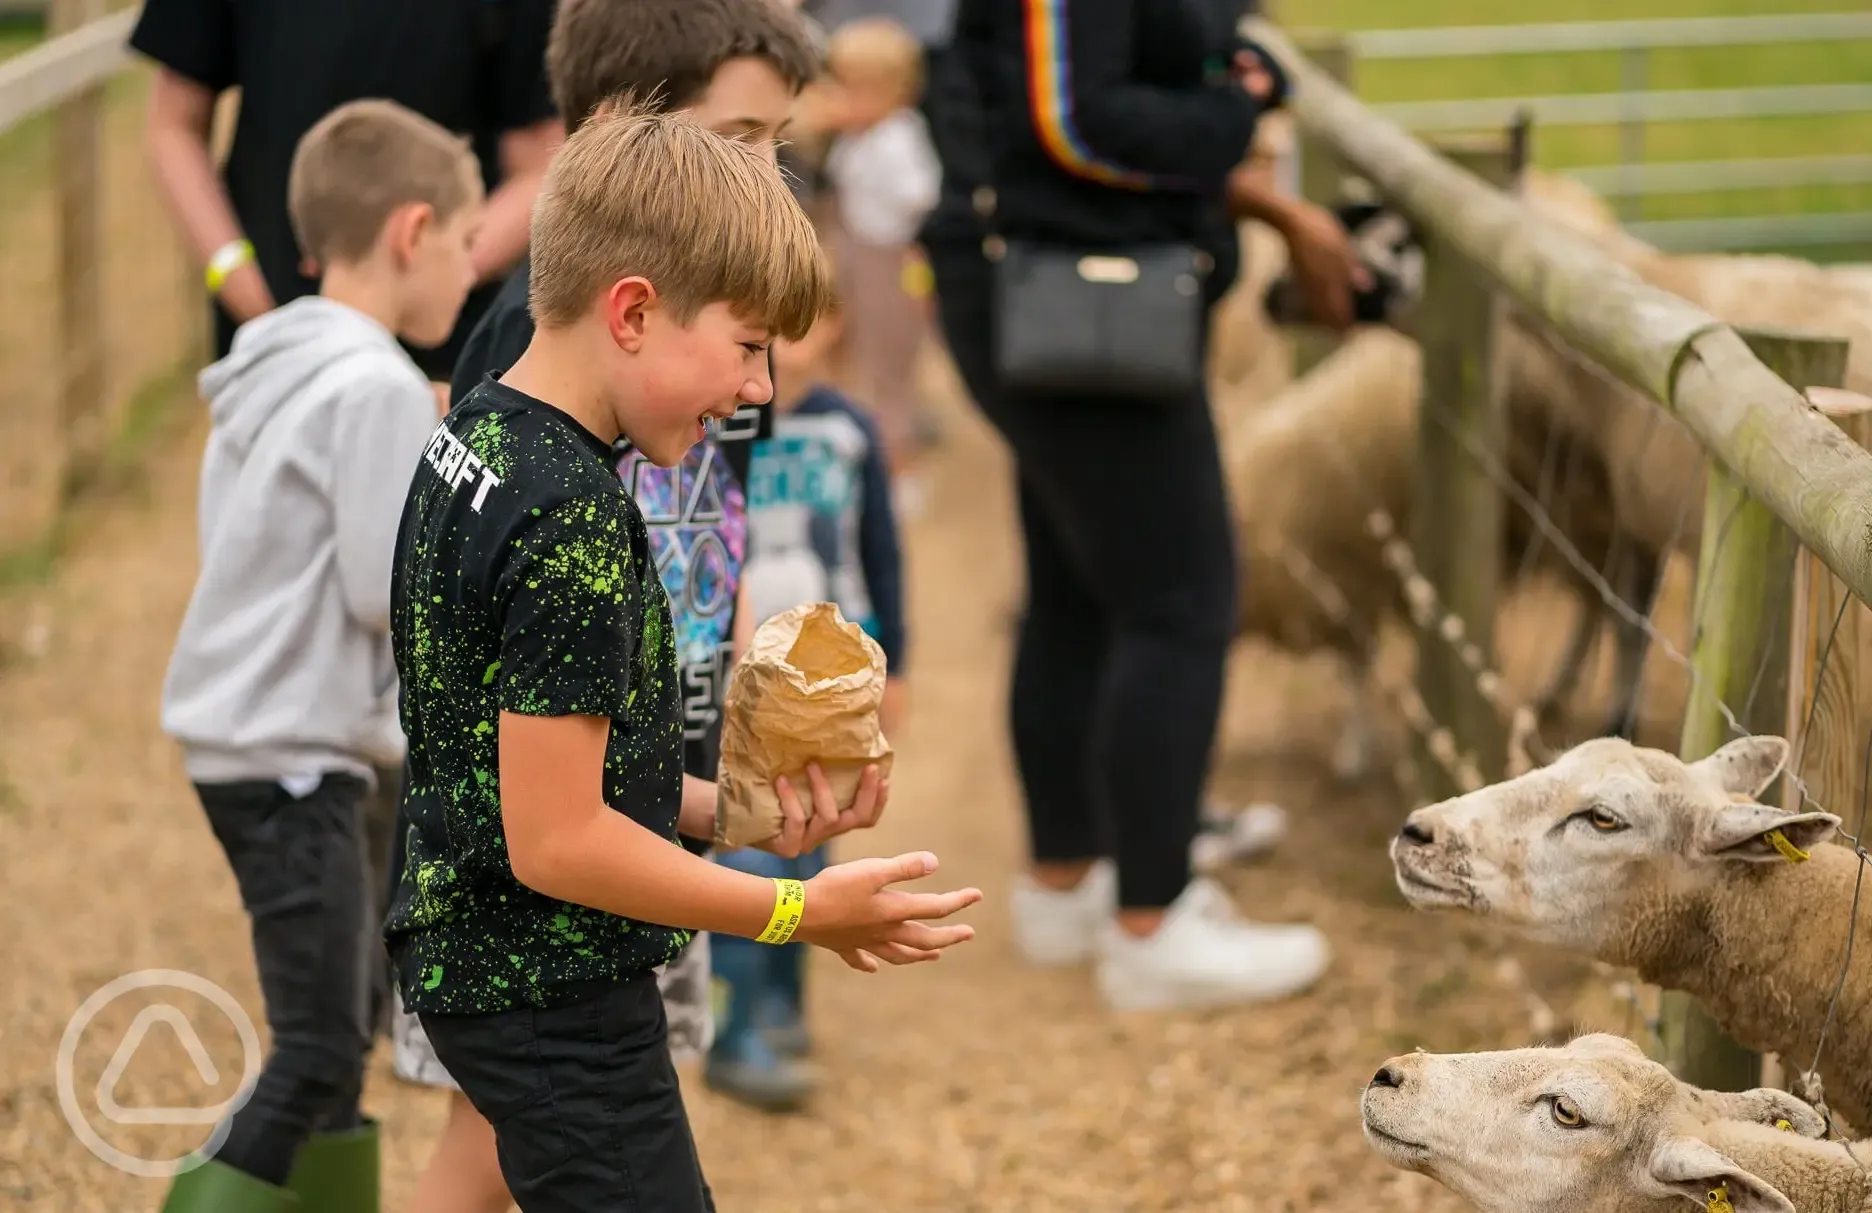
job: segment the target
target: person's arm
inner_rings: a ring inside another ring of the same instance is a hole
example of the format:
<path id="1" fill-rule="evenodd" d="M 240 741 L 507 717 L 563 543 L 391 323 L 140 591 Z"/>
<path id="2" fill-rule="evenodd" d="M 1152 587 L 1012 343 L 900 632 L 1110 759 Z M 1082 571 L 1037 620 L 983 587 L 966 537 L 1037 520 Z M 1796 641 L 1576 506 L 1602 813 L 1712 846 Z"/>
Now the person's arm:
<path id="1" fill-rule="evenodd" d="M 215 166 L 210 144 L 216 97 L 237 80 L 231 0 L 152 0 L 144 6 L 129 40 L 130 47 L 158 65 L 144 116 L 144 151 L 160 193 L 197 265 L 205 271 L 213 255 L 245 238 Z M 233 318 L 242 322 L 271 309 L 275 302 L 257 264 L 250 259 L 227 275 L 218 296 Z"/>
<path id="2" fill-rule="evenodd" d="M 890 677 L 899 679 L 905 674 L 906 650 L 902 549 L 891 494 L 890 473 L 878 431 L 869 418 L 854 408 L 850 414 L 868 435 L 867 449 L 860 472 L 860 494 L 858 536 L 859 560 L 872 610 L 877 622 L 879 644 L 886 655 Z"/>
<path id="3" fill-rule="evenodd" d="M 336 404 L 333 418 L 331 499 L 335 523 L 335 554 L 339 586 L 347 611 L 360 626 L 383 633 L 389 631 L 395 543 L 411 481 L 437 424 L 433 396 L 413 382 L 381 380 L 351 389 Z"/>
<path id="4" fill-rule="evenodd" d="M 605 803 L 602 784 L 612 718 L 585 714 L 542 716 L 502 710 L 499 722 L 499 754 L 502 820 L 509 859 L 516 880 L 543 895 L 646 922 L 753 937 L 761 933 L 774 906 L 772 882 L 712 863 L 670 843 Z"/>
<path id="5" fill-rule="evenodd" d="M 1254 219 L 1268 225 L 1280 235 L 1289 249 L 1290 273 L 1307 304 L 1309 317 L 1334 331 L 1349 328 L 1355 319 L 1354 295 L 1373 286 L 1372 273 L 1359 261 L 1348 234 L 1329 209 L 1283 191 L 1251 160 L 1230 173 L 1227 186 L 1228 208 L 1236 218 Z"/>
<path id="6" fill-rule="evenodd" d="M 1137 15 L 1155 0 L 1020 0 L 1022 30 L 1020 77 L 1007 92 L 1027 98 L 1027 119 L 1046 154 L 1064 171 L 1105 185 L 1142 190 L 1214 191 L 1247 153 L 1257 116 L 1268 104 L 1251 95 L 1244 80 L 1171 90 L 1140 83 L 1131 78 L 1137 55 Z"/>
<path id="7" fill-rule="evenodd" d="M 563 127 L 556 115 L 502 134 L 498 140 L 502 176 L 499 186 L 490 194 L 470 253 L 478 284 L 498 280 L 512 270 L 527 247 L 532 206 L 549 163 L 564 139 Z"/>
<path id="8" fill-rule="evenodd" d="M 563 123 L 556 111 L 545 67 L 545 53 L 553 17 L 554 0 L 508 0 L 507 31 L 493 64 L 488 115 L 498 139 L 501 182 L 491 194 L 472 255 L 479 283 L 494 281 L 509 272 L 527 247 L 531 207 L 547 166 L 564 137 Z"/>
<path id="9" fill-rule="evenodd" d="M 759 937 L 776 909 L 776 883 L 705 861 L 611 808 L 603 797 L 606 756 L 613 721 L 628 718 L 642 607 L 634 569 L 619 570 L 615 557 L 627 529 L 623 509 L 609 496 L 573 499 L 537 518 L 510 546 L 509 561 L 492 590 L 506 605 L 499 683 L 498 759 L 502 828 L 509 863 L 516 880 L 545 896 L 656 924 Z M 920 920 L 945 917 L 980 898 L 974 889 L 945 894 L 911 894 L 888 889 L 893 881 L 918 878 L 935 869 L 934 856 L 911 854 L 891 860 L 863 860 L 827 869 L 809 881 L 795 939 L 831 948 L 859 969 L 933 959 L 941 948 L 972 937 L 967 926 L 932 926 Z"/>
<path id="10" fill-rule="evenodd" d="M 510 864 L 517 880 L 542 895 L 642 921 L 751 938 L 760 937 L 776 908 L 776 882 L 716 864 L 669 843 L 604 803 L 601 787 L 611 720 L 583 715 L 537 716 L 502 710 L 499 723 L 500 779 L 503 825 Z M 936 870 L 934 855 L 913 853 L 889 859 L 862 859 L 825 869 L 805 884 L 804 904 L 794 939 L 834 950 L 853 968 L 875 972 L 878 960 L 898 964 L 937 959 L 941 949 L 973 938 L 969 925 L 934 926 L 923 920 L 945 917 L 981 899 L 977 889 L 927 895 L 891 890 L 890 883 L 920 878 Z"/>

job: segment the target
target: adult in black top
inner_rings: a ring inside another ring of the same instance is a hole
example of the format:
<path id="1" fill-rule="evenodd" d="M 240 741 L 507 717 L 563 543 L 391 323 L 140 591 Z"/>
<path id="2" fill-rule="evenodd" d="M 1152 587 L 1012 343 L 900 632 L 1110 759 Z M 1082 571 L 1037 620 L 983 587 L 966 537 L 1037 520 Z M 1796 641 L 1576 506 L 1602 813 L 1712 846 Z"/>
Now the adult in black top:
<path id="1" fill-rule="evenodd" d="M 434 350 L 409 350 L 432 380 L 446 381 L 460 345 L 525 243 L 532 192 L 562 134 L 545 77 L 544 53 L 554 0 L 150 0 L 146 0 L 129 45 L 159 64 L 146 137 L 159 181 L 201 261 L 242 233 L 253 243 L 256 264 L 231 276 L 214 307 L 217 357 L 228 350 L 236 323 L 317 288 L 306 274 L 287 213 L 287 182 L 295 147 L 306 130 L 338 104 L 368 96 L 392 99 L 469 138 L 481 163 L 491 202 L 475 250 L 482 283 L 470 296 L 450 340 Z M 241 90 L 239 117 L 220 184 L 216 181 L 207 141 L 215 98 L 235 86 Z"/>
<path id="2" fill-rule="evenodd" d="M 1235 550 L 1215 433 L 1203 392 L 1172 399 L 1067 398 L 1009 391 L 994 374 L 991 273 L 968 195 L 980 184 L 993 184 L 996 223 L 1007 235 L 1080 248 L 1158 241 L 1197 242 L 1215 258 L 1206 294 L 1212 304 L 1235 280 L 1239 258 L 1234 219 L 1256 213 L 1287 234 L 1297 265 L 1314 268 L 1348 310 L 1354 263 L 1335 222 L 1297 201 L 1251 196 L 1244 166 L 1259 115 L 1280 101 L 1284 85 L 1273 62 L 1239 40 L 1224 0 L 960 0 L 951 52 L 931 85 L 938 98 L 933 136 L 946 173 L 944 200 L 924 226 L 945 338 L 972 395 L 1014 450 L 1029 592 L 1011 685 L 1013 738 L 1026 804 L 1034 869 L 1015 896 L 1016 941 L 1033 960 L 1078 959 L 1097 948 L 1097 925 L 1118 908 L 1126 930 L 1106 937 L 1099 982 L 1113 1002 L 1247 999 L 1305 985 L 1324 962 L 1324 943 L 1309 933 L 1208 928 L 1213 897 L 1190 878 L 1189 855 L 1213 740 L 1235 614 Z M 1098 857 L 1116 858 L 1115 907 L 1111 871 Z"/>

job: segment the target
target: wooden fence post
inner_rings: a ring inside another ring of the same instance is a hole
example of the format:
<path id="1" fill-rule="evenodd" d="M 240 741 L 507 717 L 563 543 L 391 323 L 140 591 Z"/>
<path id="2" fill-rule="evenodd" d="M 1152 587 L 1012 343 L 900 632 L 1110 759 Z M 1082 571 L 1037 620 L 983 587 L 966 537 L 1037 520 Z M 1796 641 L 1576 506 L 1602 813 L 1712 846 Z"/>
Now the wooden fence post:
<path id="1" fill-rule="evenodd" d="M 53 145 L 57 215 L 57 295 L 58 403 L 63 438 L 61 492 L 67 492 L 93 470 L 103 444 L 105 378 L 101 270 L 103 234 L 101 149 L 104 88 L 101 84 L 80 93 L 60 105 L 54 114 Z M 101 0 L 52 0 L 48 15 L 49 32 L 69 33 L 103 14 Z"/>
<path id="2" fill-rule="evenodd" d="M 1502 467 L 1505 431 L 1504 403 L 1495 360 L 1504 307 L 1497 291 L 1466 259 L 1429 233 L 1424 239 L 1424 290 L 1415 325 L 1422 350 L 1423 399 L 1418 423 L 1419 455 L 1411 541 L 1422 574 L 1436 590 L 1445 611 L 1461 620 L 1462 634 L 1451 638 L 1442 619 L 1417 637 L 1417 687 L 1426 711 L 1454 743 L 1458 764 L 1470 763 L 1482 784 L 1504 776 L 1506 735 L 1499 713 L 1477 690 L 1475 676 L 1462 659 L 1462 646 L 1476 645 L 1486 665 L 1494 665 L 1493 635 L 1503 527 L 1504 493 L 1471 447 L 1480 447 Z M 1519 173 L 1524 136 L 1511 132 L 1474 139 L 1437 141 L 1437 150 L 1494 186 L 1511 187 Z M 1420 736 L 1413 743 L 1418 799 L 1428 804 L 1464 790 Z"/>
<path id="3" fill-rule="evenodd" d="M 1342 182 L 1348 167 L 1330 145 L 1295 127 L 1296 145 L 1299 158 L 1300 196 L 1328 208 L 1341 200 Z M 1339 33 L 1316 31 L 1296 35 L 1298 45 L 1319 70 L 1347 88 L 1352 88 L 1353 55 L 1349 41 Z M 1303 325 L 1293 335 L 1293 374 L 1300 377 L 1331 353 L 1341 338 L 1327 330 Z"/>
<path id="4" fill-rule="evenodd" d="M 1872 706 L 1872 689 L 1866 686 L 1860 646 L 1872 638 L 1868 609 L 1812 551 L 1802 550 L 1795 556 L 1786 735 L 1792 747 L 1790 766 L 1815 801 L 1824 805 L 1858 804 L 1863 743 Z M 1872 399 L 1845 393 L 1813 402 L 1816 411 L 1834 421 L 1846 436 L 1863 448 L 1872 449 Z M 1846 342 L 1837 345 L 1838 366 L 1819 367 L 1810 386 L 1825 387 L 1841 381 L 1848 351 Z M 1766 1054 L 1762 1066 L 1762 1085 L 1785 1087 L 1785 1071 L 1776 1055 Z M 1803 806 L 1801 787 L 1792 778 L 1783 781 L 1783 806 L 1794 812 Z"/>
<path id="5" fill-rule="evenodd" d="M 1783 734 L 1787 731 L 1790 697 L 1790 633 L 1801 630 L 1800 615 L 1790 606 L 1798 545 L 1790 529 L 1765 505 L 1753 498 L 1727 469 L 1713 458 L 1710 462 L 1694 604 L 1698 625 L 1691 656 L 1697 683 L 1692 689 L 1680 742 L 1680 756 L 1686 760 L 1701 759 L 1732 738 L 1721 704 L 1727 704 L 1749 733 Z M 1727 1038 L 1691 996 L 1667 989 L 1660 997 L 1661 1058 L 1681 1080 L 1710 1089 L 1743 1090 L 1761 1084 L 1761 1058 Z M 1746 329 L 1740 333 L 1757 359 L 1793 387 L 1838 386 L 1845 372 L 1846 342 L 1814 335 Z"/>

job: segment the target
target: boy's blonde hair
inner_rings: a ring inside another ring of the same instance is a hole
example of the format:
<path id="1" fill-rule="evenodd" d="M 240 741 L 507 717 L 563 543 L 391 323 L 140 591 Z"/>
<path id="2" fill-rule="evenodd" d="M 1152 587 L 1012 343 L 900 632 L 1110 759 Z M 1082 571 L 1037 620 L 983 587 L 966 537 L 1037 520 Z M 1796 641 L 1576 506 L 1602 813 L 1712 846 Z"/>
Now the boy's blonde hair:
<path id="1" fill-rule="evenodd" d="M 922 46 L 904 25 L 889 17 L 873 16 L 851 20 L 840 25 L 829 35 L 825 62 L 830 74 L 841 83 L 868 82 L 892 88 L 903 105 L 915 104 L 923 88 L 924 59 Z"/>
<path id="2" fill-rule="evenodd" d="M 832 285 L 816 233 L 777 169 L 750 143 L 718 136 L 684 113 L 654 112 L 626 97 L 573 132 L 555 157 L 533 207 L 529 307 L 538 327 L 566 327 L 585 314 L 600 291 L 627 275 L 647 278 L 679 323 L 688 324 L 708 304 L 724 301 L 742 318 L 792 340 L 804 334 L 825 307 Z"/>
<path id="3" fill-rule="evenodd" d="M 466 141 L 430 119 L 390 100 L 366 99 L 345 103 L 325 115 L 299 140 L 291 165 L 288 186 L 288 215 L 302 252 L 321 265 L 359 261 L 371 252 L 392 212 L 404 205 L 424 202 L 432 207 L 439 222 L 446 222 L 465 206 L 480 202 L 484 191 L 479 166 Z"/>

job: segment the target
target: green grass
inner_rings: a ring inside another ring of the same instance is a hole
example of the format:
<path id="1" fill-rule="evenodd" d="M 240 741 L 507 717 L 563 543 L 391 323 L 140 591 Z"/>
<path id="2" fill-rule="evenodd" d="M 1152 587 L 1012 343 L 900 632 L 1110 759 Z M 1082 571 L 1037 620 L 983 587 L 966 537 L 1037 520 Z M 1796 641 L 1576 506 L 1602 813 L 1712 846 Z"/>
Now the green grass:
<path id="1" fill-rule="evenodd" d="M 1537 9 L 1505 0 L 1287 0 L 1284 15 L 1291 28 L 1348 30 L 1504 23 L 1752 15 L 1839 11 L 1852 7 L 1841 2 L 1750 0 L 1643 0 L 1618 7 L 1601 0 L 1553 0 Z M 1375 61 L 1355 66 L 1355 87 L 1369 103 L 1620 91 L 1625 86 L 1619 53 L 1595 52 L 1403 61 Z M 1838 41 L 1761 46 L 1656 49 L 1648 54 L 1646 88 L 1705 89 L 1865 82 L 1872 79 L 1872 41 Z M 1872 147 L 1872 112 L 1854 114 L 1647 124 L 1642 134 L 1646 162 L 1864 153 Z M 1872 184 L 1795 186 L 1761 190 L 1650 196 L 1628 201 L 1630 217 L 1647 219 L 1710 218 L 1872 210 Z M 1535 126 L 1535 163 L 1550 170 L 1620 161 L 1622 132 L 1615 126 L 1541 127 Z M 1872 244 L 1851 246 L 1809 246 L 1787 251 L 1819 260 L 1872 260 Z"/>

